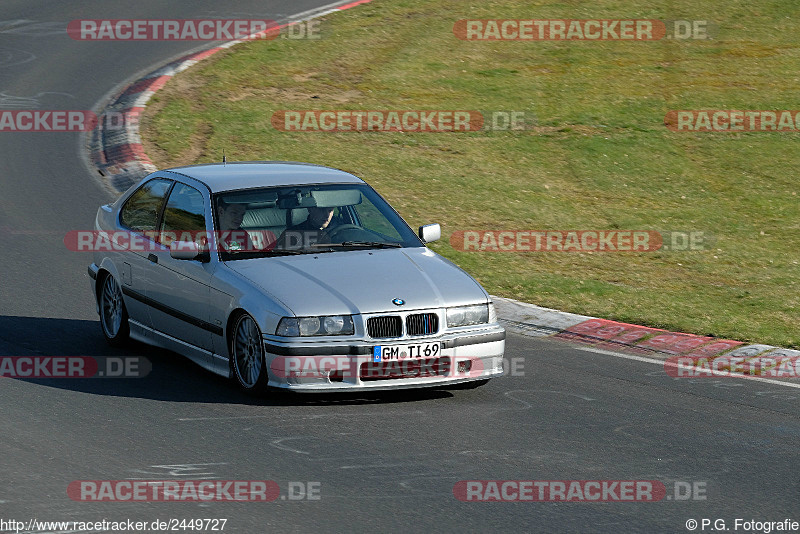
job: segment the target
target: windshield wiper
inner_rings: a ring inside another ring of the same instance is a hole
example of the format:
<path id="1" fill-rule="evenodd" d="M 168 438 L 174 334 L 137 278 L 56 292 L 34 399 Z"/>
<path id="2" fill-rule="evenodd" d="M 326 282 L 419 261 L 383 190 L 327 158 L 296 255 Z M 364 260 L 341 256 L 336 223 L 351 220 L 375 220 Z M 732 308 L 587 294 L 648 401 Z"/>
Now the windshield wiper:
<path id="1" fill-rule="evenodd" d="M 298 255 L 307 254 L 311 252 L 307 250 L 298 249 L 300 250 L 292 249 L 273 249 L 271 250 L 262 251 L 261 253 L 271 256 L 290 255 Z"/>
<path id="2" fill-rule="evenodd" d="M 269 257 L 274 256 L 295 255 L 311 253 L 310 251 L 279 249 L 272 249 L 270 250 L 250 250 L 228 251 L 228 254 L 232 256 L 246 256 L 250 257 L 257 256 L 267 256 Z"/>
<path id="3" fill-rule="evenodd" d="M 339 243 L 330 243 L 326 244 L 320 243 L 311 244 L 310 246 L 315 247 L 347 248 L 354 247 L 358 248 L 365 247 L 388 248 L 402 248 L 402 244 L 398 243 L 388 242 L 366 241 L 346 241 Z"/>

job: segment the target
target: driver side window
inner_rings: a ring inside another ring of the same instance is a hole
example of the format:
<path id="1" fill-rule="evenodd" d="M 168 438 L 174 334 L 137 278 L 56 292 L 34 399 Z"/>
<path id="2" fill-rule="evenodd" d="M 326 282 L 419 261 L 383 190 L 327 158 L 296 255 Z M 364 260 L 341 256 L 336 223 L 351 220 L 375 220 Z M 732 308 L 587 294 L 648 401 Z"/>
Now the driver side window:
<path id="1" fill-rule="evenodd" d="M 173 241 L 195 241 L 201 244 L 204 239 L 206 227 L 205 222 L 205 205 L 202 193 L 193 187 L 181 183 L 177 183 L 170 194 L 166 207 L 160 231 L 159 242 L 168 248 Z"/>
<path id="2" fill-rule="evenodd" d="M 403 240 L 402 236 L 399 233 L 389 222 L 372 202 L 364 195 L 361 203 L 353 206 L 353 208 L 361 222 L 362 226 L 368 230 L 375 232 L 391 240 L 399 242 Z"/>

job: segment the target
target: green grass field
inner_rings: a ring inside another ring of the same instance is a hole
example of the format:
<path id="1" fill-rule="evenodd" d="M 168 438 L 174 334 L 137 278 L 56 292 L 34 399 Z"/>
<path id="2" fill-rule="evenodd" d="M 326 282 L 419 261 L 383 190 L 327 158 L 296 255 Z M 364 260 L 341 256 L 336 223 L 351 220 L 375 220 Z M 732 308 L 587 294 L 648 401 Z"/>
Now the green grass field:
<path id="1" fill-rule="evenodd" d="M 800 110 L 797 98 L 800 75 L 800 4 L 794 1 L 693 1 L 628 2 L 605 0 L 589 3 L 508 0 L 475 4 L 457 0 L 380 0 L 322 19 L 322 39 L 249 42 L 220 53 L 174 78 L 150 103 L 141 129 L 148 155 L 161 167 L 221 160 L 223 148 L 230 160 L 294 160 L 325 164 L 353 172 L 374 186 L 413 225 L 441 222 L 444 238 L 430 247 L 470 271 L 491 293 L 563 310 L 680 331 L 800 348 L 800 334 L 794 323 L 798 314 L 798 179 L 796 175 L 799 133 L 690 133 L 670 131 L 663 123 L 667 111 L 687 109 Z M 288 133 L 275 130 L 269 121 L 276 110 L 330 110 L 518 110 L 536 117 L 536 127 L 526 131 L 455 133 Z M 456 19 L 684 19 L 713 21 L 718 30 L 714 40 L 490 42 L 458 40 L 452 32 Z M 447 237 L 454 231 L 473 230 L 658 230 L 703 231 L 716 237 L 712 247 L 702 251 L 616 252 L 464 252 L 453 249 Z"/>

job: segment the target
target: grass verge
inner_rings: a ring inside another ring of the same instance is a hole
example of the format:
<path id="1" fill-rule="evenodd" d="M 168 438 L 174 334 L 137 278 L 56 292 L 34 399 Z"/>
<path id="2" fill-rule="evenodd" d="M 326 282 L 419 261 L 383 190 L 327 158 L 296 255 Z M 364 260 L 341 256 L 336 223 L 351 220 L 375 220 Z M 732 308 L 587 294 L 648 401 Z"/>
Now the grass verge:
<path id="1" fill-rule="evenodd" d="M 430 246 L 474 275 L 491 293 L 558 309 L 673 330 L 800 348 L 797 327 L 799 188 L 795 174 L 799 133 L 677 133 L 663 126 L 669 109 L 796 109 L 799 65 L 800 5 L 791 1 L 751 2 L 657 1 L 636 7 L 630 2 L 599 0 L 590 4 L 511 0 L 473 4 L 457 0 L 380 0 L 321 20 L 322 39 L 260 41 L 238 45 L 175 77 L 152 101 L 145 114 L 142 131 L 147 153 L 159 167 L 221 160 L 223 148 L 230 160 L 299 160 L 330 165 L 358 174 L 384 195 L 412 226 L 440 221 L 445 238 Z M 536 127 L 528 131 L 457 133 L 284 133 L 269 123 L 274 111 L 308 109 L 520 110 L 536 117 Z M 453 35 L 453 23 L 460 19 L 515 19 L 700 19 L 713 21 L 719 30 L 714 40 L 497 42 L 464 42 Z M 447 239 L 453 231 L 472 230 L 660 230 L 701 231 L 714 236 L 714 245 L 703 250 L 646 252 L 467 252 L 456 250 Z"/>

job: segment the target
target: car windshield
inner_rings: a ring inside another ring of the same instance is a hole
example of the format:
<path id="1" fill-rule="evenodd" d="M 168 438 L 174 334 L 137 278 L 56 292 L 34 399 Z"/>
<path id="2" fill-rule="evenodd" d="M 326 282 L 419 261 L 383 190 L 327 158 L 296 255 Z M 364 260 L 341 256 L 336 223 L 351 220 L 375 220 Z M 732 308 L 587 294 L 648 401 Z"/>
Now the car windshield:
<path id="1" fill-rule="evenodd" d="M 212 199 L 220 254 L 224 261 L 269 256 L 279 256 L 371 248 L 420 247 L 424 245 L 400 216 L 368 184 L 320 184 L 316 185 L 289 186 L 233 191 L 218 194 Z"/>

